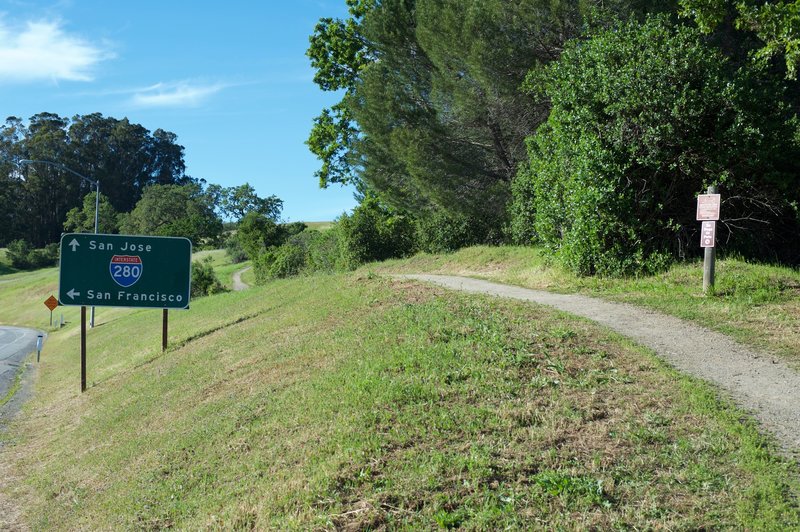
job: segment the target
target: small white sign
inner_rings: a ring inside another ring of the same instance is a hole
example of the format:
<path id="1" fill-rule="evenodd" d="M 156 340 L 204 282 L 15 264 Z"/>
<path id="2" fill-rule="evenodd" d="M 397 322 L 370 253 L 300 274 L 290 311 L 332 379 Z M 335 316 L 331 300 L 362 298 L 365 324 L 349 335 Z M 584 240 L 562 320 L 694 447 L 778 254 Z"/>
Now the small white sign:
<path id="1" fill-rule="evenodd" d="M 701 247 L 706 248 L 711 248 L 715 247 L 715 243 L 716 221 L 703 221 L 701 229 Z"/>

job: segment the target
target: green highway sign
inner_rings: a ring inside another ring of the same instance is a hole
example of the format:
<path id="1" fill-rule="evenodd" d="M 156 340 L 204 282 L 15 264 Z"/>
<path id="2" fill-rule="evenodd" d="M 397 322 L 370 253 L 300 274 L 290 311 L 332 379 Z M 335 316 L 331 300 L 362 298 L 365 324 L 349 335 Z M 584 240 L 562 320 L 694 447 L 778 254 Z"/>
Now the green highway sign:
<path id="1" fill-rule="evenodd" d="M 60 246 L 59 303 L 69 306 L 95 306 L 181 309 L 188 308 L 191 283 L 191 242 L 185 238 L 73 233 L 62 235 Z"/>

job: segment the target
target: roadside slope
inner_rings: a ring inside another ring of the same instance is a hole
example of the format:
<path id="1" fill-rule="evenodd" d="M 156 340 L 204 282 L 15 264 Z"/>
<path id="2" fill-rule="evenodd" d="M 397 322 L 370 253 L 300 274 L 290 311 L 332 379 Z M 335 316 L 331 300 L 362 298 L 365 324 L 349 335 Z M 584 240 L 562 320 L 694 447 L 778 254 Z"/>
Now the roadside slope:
<path id="1" fill-rule="evenodd" d="M 556 294 L 463 277 L 419 274 L 406 274 L 397 277 L 424 281 L 448 288 L 473 293 L 484 294 L 544 304 L 599 323 L 654 350 L 661 357 L 680 370 L 718 385 L 731 396 L 736 403 L 755 415 L 762 425 L 776 435 L 787 452 L 798 454 L 800 446 L 800 374 L 780 361 L 747 348 L 718 333 L 663 314 L 625 304 L 607 302 L 594 298 L 572 294 Z"/>
<path id="2" fill-rule="evenodd" d="M 627 527 L 784 529 L 800 527 L 800 483 L 794 465 L 777 457 L 742 412 L 717 399 L 709 386 L 678 374 L 645 351 L 592 324 L 540 306 L 475 295 L 463 295 L 408 281 L 356 275 L 324 275 L 280 282 L 195 300 L 190 311 L 170 313 L 171 343 L 167 353 L 159 352 L 160 312 L 137 310 L 94 329 L 89 336 L 89 391 L 78 393 L 77 334 L 73 325 L 49 339 L 39 370 L 36 396 L 15 423 L 2 457 L 21 481 L 5 489 L 21 504 L 30 529 L 225 528 L 298 528 L 461 527 L 479 529 L 540 527 L 589 528 Z"/>
<path id="3" fill-rule="evenodd" d="M 653 276 L 630 278 L 577 277 L 557 266 L 538 248 L 511 246 L 476 246 L 448 254 L 420 254 L 410 258 L 366 265 L 362 270 L 382 274 L 410 274 L 419 273 L 466 276 L 543 291 L 561 293 L 575 293 L 652 309 L 728 335 L 743 344 L 779 357 L 794 368 L 800 370 L 800 270 L 783 267 L 750 263 L 730 258 L 717 261 L 716 292 L 705 296 L 702 291 L 702 263 L 696 262 L 675 264 L 667 271 Z"/>

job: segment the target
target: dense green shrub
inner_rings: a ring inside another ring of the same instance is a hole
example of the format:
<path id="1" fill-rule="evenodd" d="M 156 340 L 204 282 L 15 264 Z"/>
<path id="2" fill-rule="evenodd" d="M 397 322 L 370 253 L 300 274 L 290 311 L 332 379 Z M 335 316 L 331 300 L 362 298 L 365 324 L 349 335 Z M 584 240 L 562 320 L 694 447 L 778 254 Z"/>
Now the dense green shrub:
<path id="1" fill-rule="evenodd" d="M 226 291 L 225 287 L 220 282 L 215 272 L 211 263 L 211 257 L 207 257 L 203 260 L 192 262 L 191 285 L 191 297 L 200 297 L 220 293 Z"/>
<path id="2" fill-rule="evenodd" d="M 259 255 L 254 262 L 254 271 L 257 284 L 262 284 L 272 279 L 296 275 L 306 272 L 332 272 L 341 269 L 340 250 L 338 244 L 338 233 L 334 228 L 322 232 L 315 230 L 306 230 L 291 237 L 280 246 L 273 247 Z"/>
<path id="3" fill-rule="evenodd" d="M 698 252 L 698 223 L 694 220 L 695 196 L 712 183 L 719 182 L 724 199 L 723 218 L 739 219 L 733 245 L 745 249 L 764 240 L 765 232 L 757 232 L 757 220 L 772 220 L 777 212 L 788 212 L 791 200 L 797 196 L 794 158 L 798 152 L 789 123 L 790 111 L 782 104 L 780 88 L 765 73 L 734 69 L 719 51 L 706 44 L 697 30 L 675 25 L 665 17 L 654 17 L 643 23 L 627 22 L 567 46 L 559 61 L 529 75 L 528 88 L 549 95 L 553 107 L 548 121 L 528 142 L 530 165 L 517 174 L 511 231 L 519 242 L 537 238 L 568 267 L 580 274 L 623 275 L 659 271 L 675 258 Z M 726 225 L 719 224 L 720 237 L 726 239 Z"/>
<path id="4" fill-rule="evenodd" d="M 338 270 L 341 262 L 339 251 L 339 232 L 335 225 L 333 228 L 323 231 L 310 230 L 303 233 L 308 240 L 307 255 L 307 270 L 317 272 L 333 272 Z"/>
<path id="5" fill-rule="evenodd" d="M 230 233 L 226 238 L 224 244 L 225 250 L 232 263 L 237 264 L 243 262 L 249 258 L 242 245 L 237 233 Z"/>
<path id="6" fill-rule="evenodd" d="M 297 243 L 288 241 L 276 249 L 272 258 L 269 270 L 269 276 L 272 278 L 284 278 L 297 275 L 306 267 L 306 249 Z"/>
<path id="7" fill-rule="evenodd" d="M 29 270 L 53 266 L 57 264 L 59 256 L 59 245 L 56 243 L 49 244 L 42 249 L 34 249 L 31 244 L 24 240 L 16 240 L 9 243 L 7 249 L 7 256 L 11 263 L 12 267 L 23 270 Z"/>
<path id="8" fill-rule="evenodd" d="M 236 237 L 247 255 L 250 259 L 254 259 L 268 249 L 280 245 L 284 240 L 284 235 L 279 226 L 270 218 L 262 214 L 255 212 L 250 212 L 244 216 L 239 225 L 237 230 Z"/>
<path id="9" fill-rule="evenodd" d="M 501 244 L 503 239 L 500 229 L 504 222 L 498 218 L 490 219 L 478 219 L 462 214 L 450 213 L 441 209 L 435 209 L 424 213 L 415 220 L 415 234 L 416 250 L 431 253 L 451 252 L 467 246 L 482 244 Z"/>
<path id="10" fill-rule="evenodd" d="M 400 214 L 392 213 L 375 198 L 367 197 L 353 211 L 352 215 L 343 215 L 337 222 L 340 263 L 344 269 L 354 269 L 364 263 L 406 256 L 414 251 L 414 225 L 408 217 Z"/>

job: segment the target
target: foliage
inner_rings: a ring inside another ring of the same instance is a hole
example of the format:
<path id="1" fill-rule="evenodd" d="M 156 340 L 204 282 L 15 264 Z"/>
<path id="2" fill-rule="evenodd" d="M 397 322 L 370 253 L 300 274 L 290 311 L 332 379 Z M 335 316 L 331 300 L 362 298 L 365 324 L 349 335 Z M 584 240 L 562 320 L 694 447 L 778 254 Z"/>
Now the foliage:
<path id="1" fill-rule="evenodd" d="M 362 192 L 375 191 L 389 207 L 404 209 L 416 218 L 433 209 L 466 216 L 471 223 L 492 217 L 501 226 L 504 222 L 510 184 L 518 166 L 526 157 L 524 139 L 547 117 L 547 99 L 530 99 L 518 90 L 529 68 L 555 60 L 566 39 L 580 34 L 591 13 L 638 13 L 655 9 L 672 9 L 673 1 L 617 1 L 553 2 L 549 0 L 525 0 L 518 2 L 494 0 L 349 1 L 350 17 L 345 20 L 322 19 L 315 29 L 308 54 L 316 71 L 315 80 L 322 89 L 341 91 L 343 99 L 316 119 L 307 144 L 323 163 L 318 175 L 323 186 L 332 183 L 356 183 Z"/>
<path id="2" fill-rule="evenodd" d="M 753 31 L 764 44 L 754 55 L 755 59 L 763 62 L 774 56 L 783 55 L 788 78 L 796 79 L 798 66 L 800 65 L 800 3 L 796 0 L 777 0 L 767 1 L 745 0 L 681 0 L 682 14 L 695 20 L 701 30 L 708 33 L 712 31 L 722 24 L 728 16 L 736 16 L 735 24 L 738 29 Z"/>
<path id="3" fill-rule="evenodd" d="M 59 254 L 58 244 L 54 243 L 49 244 L 42 249 L 34 249 L 31 244 L 24 240 L 16 240 L 9 243 L 7 248 L 6 255 L 13 268 L 24 270 L 30 270 L 53 266 L 58 262 Z"/>
<path id="4" fill-rule="evenodd" d="M 498 229 L 503 224 L 494 218 L 476 220 L 464 214 L 452 214 L 440 209 L 434 209 L 423 214 L 415 220 L 415 236 L 416 250 L 430 253 L 451 252 L 467 246 L 478 244 L 496 244 L 502 242 L 502 235 Z"/>
<path id="5" fill-rule="evenodd" d="M 352 215 L 343 215 L 337 222 L 338 240 L 341 266 L 346 269 L 353 269 L 366 262 L 379 261 L 395 257 L 402 257 L 414 252 L 414 226 L 407 216 L 393 213 L 373 197 L 368 197 L 354 209 Z"/>
<path id="6" fill-rule="evenodd" d="M 146 188 L 141 199 L 131 213 L 122 217 L 120 228 L 123 233 L 159 236 L 181 236 L 191 239 L 194 245 L 199 245 L 205 240 L 215 241 L 222 236 L 222 223 L 215 213 L 212 201 L 198 184 L 188 185 L 153 185 Z"/>
<path id="7" fill-rule="evenodd" d="M 275 250 L 269 270 L 269 276 L 272 278 L 285 278 L 291 276 L 298 275 L 304 268 L 306 264 L 306 256 L 307 250 L 297 242 L 289 240 Z"/>
<path id="8" fill-rule="evenodd" d="M 220 189 L 220 201 L 222 211 L 229 217 L 237 221 L 241 221 L 248 213 L 253 212 L 270 219 L 274 221 L 278 221 L 283 205 L 282 200 L 273 195 L 266 198 L 262 198 L 258 196 L 254 188 L 247 182 L 242 185 Z"/>
<path id="9" fill-rule="evenodd" d="M 307 245 L 306 270 L 314 272 L 323 272 L 330 273 L 338 270 L 341 261 L 339 255 L 339 232 L 334 228 L 322 231 L 309 230 L 301 234 L 307 239 Z"/>
<path id="10" fill-rule="evenodd" d="M 287 239 L 299 234 L 305 231 L 309 227 L 303 222 L 293 222 L 281 224 L 281 230 Z"/>
<path id="11" fill-rule="evenodd" d="M 279 225 L 270 218 L 262 214 L 255 212 L 250 212 L 244 216 L 239 225 L 236 233 L 236 237 L 239 241 L 247 256 L 253 260 L 266 250 L 272 247 L 280 245 L 285 239 L 284 234 Z"/>
<path id="12" fill-rule="evenodd" d="M 263 284 L 269 280 L 288 277 L 304 273 L 322 272 L 331 273 L 341 269 L 340 249 L 338 243 L 338 232 L 334 229 L 322 232 L 315 230 L 306 230 L 289 237 L 282 245 L 271 248 L 260 254 L 254 262 L 254 272 L 257 284 Z"/>
<path id="13" fill-rule="evenodd" d="M 229 233 L 224 242 L 224 247 L 226 252 L 232 263 L 237 264 L 246 261 L 248 257 L 237 233 Z"/>
<path id="14" fill-rule="evenodd" d="M 73 208 L 67 214 L 67 218 L 64 224 L 64 230 L 68 232 L 94 232 L 95 228 L 94 224 L 95 220 L 95 209 L 97 201 L 96 193 L 92 192 L 84 196 L 82 208 Z M 99 198 L 98 221 L 98 233 L 107 234 L 114 234 L 119 232 L 119 214 L 110 203 L 107 197 L 101 193 Z"/>
<path id="15" fill-rule="evenodd" d="M 147 186 L 155 184 L 185 184 L 192 181 L 185 173 L 183 150 L 174 134 L 160 129 L 152 132 L 140 125 L 95 113 L 66 119 L 51 113 L 40 113 L 31 117 L 26 124 L 19 117 L 9 117 L 0 129 L 0 243 L 21 237 L 38 246 L 58 240 L 70 209 L 81 209 L 83 198 L 93 189 L 89 183 L 57 166 L 39 163 L 28 164 L 23 167 L 14 166 L 17 160 L 26 159 L 50 161 L 101 183 L 101 190 L 115 211 L 131 212 Z"/>
<path id="16" fill-rule="evenodd" d="M 529 140 L 530 166 L 518 175 L 514 228 L 519 239 L 531 238 L 521 230 L 534 219 L 536 236 L 572 270 L 581 274 L 618 275 L 659 271 L 674 257 L 686 256 L 695 239 L 694 196 L 716 181 L 729 198 L 723 209 L 730 224 L 721 228 L 723 240 L 735 229 L 734 245 L 750 252 L 770 241 L 760 221 L 777 221 L 776 213 L 789 214 L 789 204 L 797 195 L 792 159 L 798 154 L 789 124 L 790 113 L 780 97 L 780 88 L 765 74 L 749 71 L 733 72 L 722 55 L 703 42 L 697 30 L 672 25 L 668 19 L 658 16 L 641 25 L 634 20 L 595 34 L 590 40 L 570 43 L 559 61 L 542 72 L 533 71 L 527 82 L 529 90 L 546 93 L 554 106 L 547 124 Z"/>
<path id="17" fill-rule="evenodd" d="M 225 292 L 226 290 L 218 278 L 214 270 L 212 263 L 212 257 L 209 256 L 202 260 L 192 262 L 191 283 L 191 297 L 195 298 Z"/>

